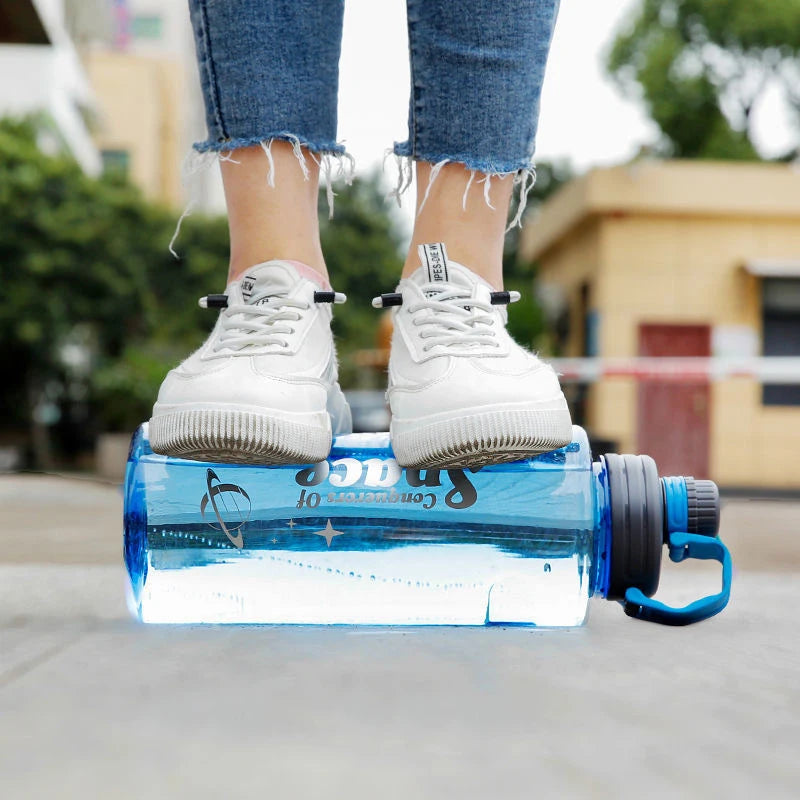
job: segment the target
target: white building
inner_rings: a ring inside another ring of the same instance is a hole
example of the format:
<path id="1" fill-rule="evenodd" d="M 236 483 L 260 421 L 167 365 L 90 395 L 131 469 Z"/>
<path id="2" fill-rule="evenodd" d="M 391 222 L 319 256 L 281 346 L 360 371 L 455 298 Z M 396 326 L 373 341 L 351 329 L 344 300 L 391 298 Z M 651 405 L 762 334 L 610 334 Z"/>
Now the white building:
<path id="1" fill-rule="evenodd" d="M 212 213 L 224 211 L 224 199 L 217 165 L 192 177 L 190 186 L 180 187 L 181 166 L 194 141 L 206 139 L 206 125 L 187 0 L 65 0 L 69 26 L 85 64 L 98 99 L 99 111 L 93 129 L 104 159 L 110 165 L 121 166 L 149 197 L 180 209 L 191 200 L 195 206 Z"/>
<path id="2" fill-rule="evenodd" d="M 14 10 L 5 16 L 0 24 L 0 116 L 22 116 L 41 113 L 52 122 L 55 136 L 43 141 L 41 145 L 53 148 L 66 147 L 88 174 L 97 175 L 101 170 L 101 158 L 92 138 L 88 124 L 96 110 L 94 95 L 65 24 L 63 0 L 16 0 Z"/>
<path id="3" fill-rule="evenodd" d="M 181 64 L 183 75 L 183 115 L 180 137 L 180 160 L 190 151 L 193 142 L 206 140 L 205 113 L 195 52 L 194 36 L 191 27 L 187 0 L 127 0 L 130 18 L 130 51 L 138 55 L 161 57 L 170 56 Z M 193 177 L 191 185 L 184 189 L 184 203 L 192 199 L 198 208 L 208 213 L 223 213 L 225 209 L 224 193 L 218 167 L 217 164 Z"/>

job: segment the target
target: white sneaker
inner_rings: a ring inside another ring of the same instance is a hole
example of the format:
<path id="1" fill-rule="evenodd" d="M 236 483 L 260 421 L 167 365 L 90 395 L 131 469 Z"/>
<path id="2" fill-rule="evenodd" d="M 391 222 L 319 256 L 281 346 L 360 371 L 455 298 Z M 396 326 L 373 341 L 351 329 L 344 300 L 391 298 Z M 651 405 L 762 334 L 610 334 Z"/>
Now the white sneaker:
<path id="1" fill-rule="evenodd" d="M 203 346 L 167 375 L 160 389 L 149 427 L 150 444 L 154 452 L 173 456 L 205 460 L 269 464 L 318 462 L 328 457 L 333 435 L 351 431 L 350 410 L 339 386 L 335 350 L 330 328 L 332 303 L 346 300 L 343 294 L 334 293 L 311 268 L 298 262 L 274 260 L 252 267 L 241 280 L 231 282 L 224 295 L 210 295 L 199 302 L 204 306 L 222 308 L 213 331 Z"/>
<path id="2" fill-rule="evenodd" d="M 401 280 L 396 293 L 374 298 L 375 307 L 397 306 L 393 311 L 394 328 L 389 366 L 388 397 L 392 414 L 391 439 L 398 464 L 408 467 L 451 467 L 472 466 L 516 460 L 567 445 L 573 439 L 569 410 L 553 369 L 513 341 L 506 329 L 507 315 L 505 305 L 520 298 L 517 292 L 494 292 L 489 284 L 462 265 L 448 261 L 443 243 L 419 246 L 422 265 L 410 278 Z"/>

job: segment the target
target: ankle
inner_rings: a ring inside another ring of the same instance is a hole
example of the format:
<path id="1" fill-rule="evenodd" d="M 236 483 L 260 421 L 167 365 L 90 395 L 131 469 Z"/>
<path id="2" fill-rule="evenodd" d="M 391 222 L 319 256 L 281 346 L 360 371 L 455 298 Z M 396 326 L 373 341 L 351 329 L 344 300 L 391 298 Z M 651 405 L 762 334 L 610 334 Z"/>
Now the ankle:
<path id="1" fill-rule="evenodd" d="M 480 276 L 496 289 L 502 289 L 502 260 L 506 222 L 513 185 L 513 174 L 487 175 L 473 171 L 458 163 L 449 163 L 435 171 L 428 162 L 417 161 L 417 213 L 411 244 L 402 275 L 406 278 L 419 267 L 417 248 L 421 243 L 444 242 L 451 260 L 461 264 Z"/>
<path id="2" fill-rule="evenodd" d="M 236 278 L 253 265 L 275 259 L 298 260 L 314 268 L 322 277 L 328 278 L 320 243 L 317 209 L 319 178 L 319 164 L 303 147 L 299 158 L 290 141 L 272 140 L 267 149 L 260 146 L 237 149 L 231 159 L 220 162 L 228 212 L 231 248 L 229 279 Z"/>
<path id="3" fill-rule="evenodd" d="M 228 282 L 238 279 L 249 269 L 255 265 L 273 260 L 283 260 L 299 264 L 311 269 L 319 278 L 323 284 L 329 284 L 329 276 L 321 249 L 306 245 L 296 245 L 283 247 L 275 246 L 260 248 L 249 248 L 236 252 L 232 248 L 228 274 Z"/>
<path id="4" fill-rule="evenodd" d="M 446 248 L 448 260 L 460 264 L 482 278 L 496 290 L 503 290 L 503 275 L 502 266 L 503 244 L 502 239 L 496 242 L 479 241 L 470 236 L 444 236 L 432 234 L 425 238 L 419 238 L 415 235 L 411 243 L 403 268 L 401 278 L 408 278 L 421 266 L 418 251 L 419 244 L 443 242 Z"/>

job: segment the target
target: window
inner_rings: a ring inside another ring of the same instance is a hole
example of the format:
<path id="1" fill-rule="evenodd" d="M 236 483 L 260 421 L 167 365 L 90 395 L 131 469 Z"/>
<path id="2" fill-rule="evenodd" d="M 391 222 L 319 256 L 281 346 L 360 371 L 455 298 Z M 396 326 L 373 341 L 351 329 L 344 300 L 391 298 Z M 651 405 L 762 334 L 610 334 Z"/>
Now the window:
<path id="1" fill-rule="evenodd" d="M 156 40 L 162 38 L 162 18 L 157 15 L 135 15 L 131 21 L 131 33 L 135 39 L 143 39 Z"/>
<path id="2" fill-rule="evenodd" d="M 101 151 L 101 156 L 104 174 L 115 174 L 124 176 L 128 175 L 130 160 L 130 153 L 126 150 L 107 149 Z"/>
<path id="3" fill-rule="evenodd" d="M 763 316 L 763 356 L 800 356 L 800 278 L 764 278 L 762 286 Z M 762 392 L 762 401 L 764 405 L 800 405 L 800 381 L 796 384 L 764 384 Z"/>

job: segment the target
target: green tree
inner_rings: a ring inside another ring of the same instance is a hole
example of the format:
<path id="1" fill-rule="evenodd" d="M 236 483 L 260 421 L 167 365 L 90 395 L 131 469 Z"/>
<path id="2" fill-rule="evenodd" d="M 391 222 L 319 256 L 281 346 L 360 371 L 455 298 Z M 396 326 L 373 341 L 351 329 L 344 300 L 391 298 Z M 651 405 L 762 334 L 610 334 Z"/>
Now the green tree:
<path id="1" fill-rule="evenodd" d="M 348 295 L 346 309 L 334 315 L 334 328 L 341 365 L 341 380 L 346 387 L 357 384 L 357 370 L 351 358 L 357 350 L 375 347 L 381 312 L 371 307 L 371 299 L 377 295 L 395 290 L 403 262 L 400 254 L 402 237 L 388 208 L 380 178 L 377 171 L 365 177 L 354 180 L 351 186 L 336 187 L 335 218 L 329 221 L 324 193 L 320 193 L 320 232 L 323 250 L 334 288 Z"/>
<path id="2" fill-rule="evenodd" d="M 507 289 L 519 291 L 522 299 L 508 307 L 508 330 L 518 342 L 528 347 L 537 348 L 542 342 L 547 326 L 543 311 L 532 290 L 536 274 L 536 265 L 522 260 L 519 255 L 519 244 L 520 228 L 516 227 L 507 232 L 505 241 L 503 263 L 504 284 Z M 561 161 L 544 161 L 537 164 L 535 184 L 528 197 L 525 213 L 527 220 L 543 202 L 575 175 L 568 161 Z M 511 206 L 518 201 L 518 188 Z"/>
<path id="3" fill-rule="evenodd" d="M 642 0 L 628 27 L 619 33 L 608 56 L 608 70 L 628 95 L 641 100 L 664 136 L 659 149 L 668 155 L 691 158 L 758 159 L 752 136 L 754 115 L 758 101 L 770 85 L 778 88 L 800 121 L 800 3 L 796 0 Z"/>
<path id="4" fill-rule="evenodd" d="M 180 257 L 177 261 L 166 249 L 176 223 L 175 215 L 167 213 L 164 220 L 151 228 L 143 225 L 140 235 L 153 235 L 158 255 L 141 265 L 143 279 L 139 299 L 144 323 L 125 340 L 121 349 L 104 347 L 98 352 L 91 382 L 95 418 L 103 430 L 130 431 L 148 416 L 160 385 L 168 370 L 201 344 L 215 322 L 215 312 L 200 308 L 197 301 L 201 295 L 222 291 L 228 262 L 228 232 L 226 218 L 197 215 L 187 218 L 181 226 Z"/>
<path id="5" fill-rule="evenodd" d="M 38 147 L 38 139 L 46 133 L 46 127 L 33 121 L 0 120 L 0 273 L 5 299 L 0 309 L 0 335 L 3 345 L 0 361 L 5 380 L 0 406 L 4 426 L 30 424 L 32 442 L 42 463 L 48 459 L 44 409 L 55 404 L 63 393 L 65 366 L 61 350 L 79 324 L 96 332 L 106 352 L 119 352 L 125 340 L 146 328 L 141 299 L 148 278 L 141 265 L 157 255 L 154 238 L 138 238 L 131 229 L 158 224 L 160 215 L 145 205 L 131 187 L 116 181 L 96 181 L 85 176 L 69 156 L 45 154 Z"/>

